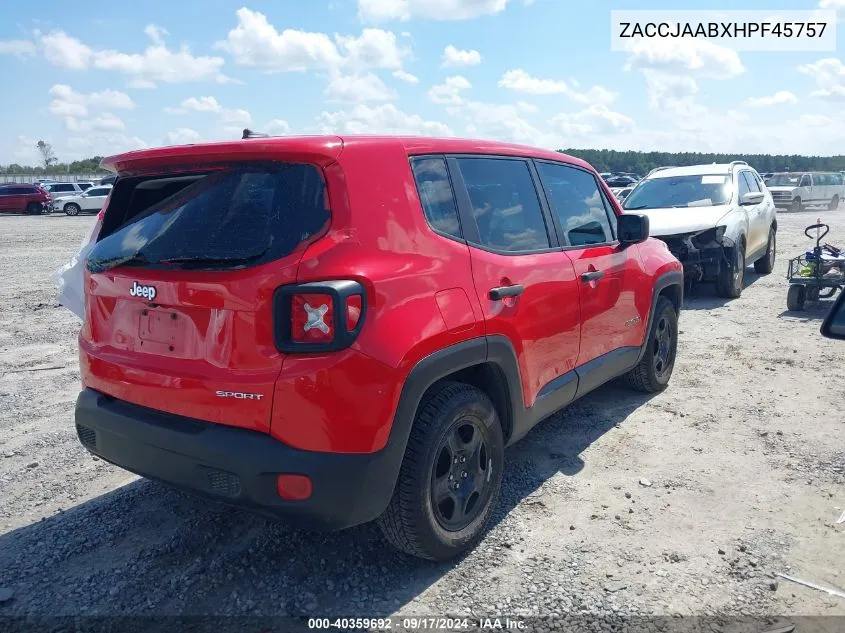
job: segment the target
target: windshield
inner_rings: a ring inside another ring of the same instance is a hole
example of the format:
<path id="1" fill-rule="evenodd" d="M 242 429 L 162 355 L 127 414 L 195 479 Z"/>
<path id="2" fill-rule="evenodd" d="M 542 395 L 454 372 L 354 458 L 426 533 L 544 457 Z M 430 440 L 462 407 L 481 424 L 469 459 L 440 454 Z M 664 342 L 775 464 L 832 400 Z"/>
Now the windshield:
<path id="1" fill-rule="evenodd" d="M 727 204 L 731 197 L 731 183 L 729 175 L 691 175 L 683 176 L 654 178 L 641 181 L 625 200 L 623 206 L 625 210 L 714 206 Z"/>
<path id="2" fill-rule="evenodd" d="M 104 236 L 91 251 L 88 260 L 89 271 L 98 272 L 120 265 L 231 268 L 265 263 L 292 253 L 300 243 L 322 230 L 330 218 L 324 181 L 319 170 L 311 165 L 289 164 L 279 167 L 247 167 L 196 175 L 121 180 L 114 190 L 104 221 Z"/>
<path id="3" fill-rule="evenodd" d="M 798 187 L 801 178 L 801 174 L 775 174 L 766 181 L 767 186 L 787 186 Z"/>

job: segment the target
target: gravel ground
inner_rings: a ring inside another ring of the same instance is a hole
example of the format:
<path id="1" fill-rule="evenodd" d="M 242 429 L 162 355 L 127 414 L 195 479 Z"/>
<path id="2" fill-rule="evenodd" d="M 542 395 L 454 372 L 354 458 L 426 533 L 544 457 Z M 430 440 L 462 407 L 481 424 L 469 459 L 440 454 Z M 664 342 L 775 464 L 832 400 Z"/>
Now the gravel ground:
<path id="1" fill-rule="evenodd" d="M 812 581 L 845 587 L 845 524 L 835 523 L 845 507 L 845 389 L 842 378 L 844 344 L 821 338 L 818 330 L 826 305 L 798 314 L 786 313 L 785 260 L 809 247 L 802 228 L 819 217 L 835 226 L 827 241 L 845 244 L 843 211 L 781 214 L 777 273 L 761 278 L 748 271 L 748 287 L 739 300 L 724 303 L 705 287 L 685 302 L 677 367 L 669 390 L 651 399 L 608 385 L 537 427 L 526 439 L 508 451 L 505 488 L 492 531 L 475 551 L 456 564 L 429 564 L 395 554 L 370 525 L 335 534 L 313 535 L 231 509 L 218 507 L 136 477 L 91 457 L 76 441 L 72 420 L 73 404 L 80 385 L 75 345 L 79 322 L 57 302 L 48 274 L 71 256 L 93 221 L 93 217 L 0 217 L 0 565 L 0 615 L 175 614 L 339 614 L 366 617 L 400 614 L 622 615 L 845 615 L 845 600 L 774 577 L 779 571 Z"/>

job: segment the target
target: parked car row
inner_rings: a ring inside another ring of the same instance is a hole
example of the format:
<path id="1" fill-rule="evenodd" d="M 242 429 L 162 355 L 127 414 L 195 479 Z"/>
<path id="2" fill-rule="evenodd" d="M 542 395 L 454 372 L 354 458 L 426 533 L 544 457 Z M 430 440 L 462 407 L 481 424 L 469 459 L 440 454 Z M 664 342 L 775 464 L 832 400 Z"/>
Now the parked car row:
<path id="1" fill-rule="evenodd" d="M 95 185 L 89 182 L 63 183 L 37 181 L 31 184 L 8 184 L 0 185 L 0 212 L 9 213 L 38 214 L 61 211 L 72 217 L 84 212 L 96 213 L 101 210 L 112 188 L 115 177 L 110 177 L 110 182 Z"/>

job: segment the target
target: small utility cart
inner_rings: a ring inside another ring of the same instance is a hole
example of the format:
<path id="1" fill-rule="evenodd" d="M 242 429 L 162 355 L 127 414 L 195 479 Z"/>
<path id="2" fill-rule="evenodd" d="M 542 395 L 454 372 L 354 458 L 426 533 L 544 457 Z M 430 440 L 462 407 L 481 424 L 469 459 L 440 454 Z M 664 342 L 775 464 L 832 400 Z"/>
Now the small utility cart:
<path id="1" fill-rule="evenodd" d="M 806 303 L 831 298 L 845 286 L 845 251 L 829 244 L 822 244 L 821 240 L 828 234 L 830 227 L 820 222 L 805 228 L 805 235 L 811 239 L 815 239 L 816 245 L 812 250 L 789 260 L 787 279 L 790 284 L 787 295 L 787 308 L 791 311 L 802 311 Z"/>

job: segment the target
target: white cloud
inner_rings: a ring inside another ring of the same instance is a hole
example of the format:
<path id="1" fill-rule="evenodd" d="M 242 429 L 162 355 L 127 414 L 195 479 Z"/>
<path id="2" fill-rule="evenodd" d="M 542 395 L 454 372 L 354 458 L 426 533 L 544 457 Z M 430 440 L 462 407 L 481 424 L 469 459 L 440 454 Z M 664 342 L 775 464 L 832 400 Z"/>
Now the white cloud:
<path id="1" fill-rule="evenodd" d="M 170 132 L 166 135 L 166 141 L 168 145 L 181 145 L 192 144 L 200 142 L 202 139 L 199 133 L 190 128 L 183 127 Z"/>
<path id="2" fill-rule="evenodd" d="M 147 86 L 161 82 L 168 83 L 181 83 L 207 81 L 213 81 L 217 83 L 227 83 L 232 80 L 220 72 L 225 61 L 220 57 L 202 56 L 194 56 L 185 44 L 177 51 L 171 51 L 164 43 L 162 39 L 167 32 L 163 29 L 150 24 L 145 31 L 152 41 L 142 54 L 131 54 L 110 50 L 97 51 L 93 55 L 93 64 L 96 68 L 115 71 L 128 75 L 131 81 Z"/>
<path id="3" fill-rule="evenodd" d="M 529 75 L 525 70 L 520 68 L 506 71 L 498 82 L 498 86 L 514 92 L 535 95 L 547 95 L 562 94 L 579 103 L 586 104 L 610 104 L 617 98 L 617 94 L 599 85 L 595 85 L 585 92 L 577 91 L 578 83 L 573 81 L 571 86 L 562 80 L 538 78 Z"/>
<path id="4" fill-rule="evenodd" d="M 84 94 L 75 91 L 71 86 L 64 84 L 54 84 L 49 91 L 52 98 L 48 108 L 52 115 L 63 117 L 71 117 L 75 118 L 86 117 L 90 108 L 101 109 L 133 109 L 136 103 L 125 93 L 108 89 L 100 92 Z"/>
<path id="5" fill-rule="evenodd" d="M 513 69 L 505 72 L 498 83 L 499 87 L 526 94 L 540 95 L 563 94 L 570 90 L 564 81 L 537 78 L 530 76 L 524 69 Z"/>
<path id="6" fill-rule="evenodd" d="M 121 131 L 125 129 L 123 121 L 111 113 L 106 113 L 89 119 L 80 119 L 73 116 L 68 116 L 63 119 L 68 130 L 75 133 L 97 131 Z"/>
<path id="7" fill-rule="evenodd" d="M 752 107 L 764 107 L 782 104 L 794 103 L 797 101 L 797 97 L 793 93 L 783 90 L 777 92 L 772 95 L 760 97 L 753 97 L 747 98 L 744 102 L 745 105 Z"/>
<path id="8" fill-rule="evenodd" d="M 845 101 L 845 66 L 838 58 L 825 58 L 810 64 L 802 65 L 798 67 L 799 72 L 807 75 L 815 80 L 819 88 L 811 93 L 812 97 L 830 101 Z"/>
<path id="9" fill-rule="evenodd" d="M 163 44 L 164 38 L 170 33 L 165 29 L 154 24 L 150 24 L 145 27 L 144 32 L 154 43 L 159 45 Z"/>
<path id="10" fill-rule="evenodd" d="M 88 67 L 92 57 L 92 50 L 78 39 L 68 35 L 63 30 L 55 30 L 42 36 L 40 40 L 45 58 L 51 63 L 60 67 L 73 70 L 84 70 Z"/>
<path id="11" fill-rule="evenodd" d="M 220 119 L 221 123 L 241 128 L 251 125 L 252 121 L 251 113 L 244 109 L 224 109 L 221 114 Z"/>
<path id="12" fill-rule="evenodd" d="M 400 110 L 395 105 L 387 103 L 372 107 L 362 104 L 355 106 L 352 110 L 332 113 L 323 112 L 318 120 L 322 133 L 365 134 L 396 134 L 434 136 L 450 136 L 454 134 L 449 127 L 440 122 L 427 120 L 416 114 L 408 114 Z"/>
<path id="13" fill-rule="evenodd" d="M 119 72 L 128 76 L 131 87 L 153 87 L 157 82 L 176 83 L 203 81 L 214 81 L 224 83 L 232 81 L 220 72 L 225 60 L 219 57 L 194 56 L 185 44 L 177 51 L 169 50 L 163 40 L 168 31 L 154 25 L 147 25 L 145 32 L 152 42 L 141 54 L 132 54 L 111 50 L 93 50 L 79 40 L 60 30 L 54 30 L 40 38 L 45 58 L 54 65 L 73 70 L 84 70 L 90 67 Z"/>
<path id="14" fill-rule="evenodd" d="M 74 160 L 99 155 L 111 155 L 124 152 L 148 148 L 148 144 L 137 136 L 129 136 L 122 133 L 93 129 L 85 131 L 83 136 L 72 136 L 67 139 L 67 148 L 57 148 L 57 153 L 65 160 Z"/>
<path id="15" fill-rule="evenodd" d="M 310 70 L 335 70 L 346 69 L 358 72 L 372 68 L 399 69 L 409 51 L 398 44 L 396 35 L 392 32 L 374 28 L 365 28 L 359 36 L 335 35 L 333 40 L 327 33 L 291 29 L 277 30 L 264 14 L 244 7 L 236 11 L 238 25 L 229 31 L 226 40 L 215 43 L 215 47 L 231 54 L 237 64 L 262 70 L 266 72 L 302 72 Z"/>
<path id="16" fill-rule="evenodd" d="M 606 105 L 597 104 L 575 113 L 561 113 L 552 118 L 550 122 L 553 128 L 562 134 L 569 136 L 586 136 L 592 134 L 618 134 L 632 131 L 635 126 L 634 121 L 621 113 L 610 110 Z"/>
<path id="17" fill-rule="evenodd" d="M 507 141 L 537 146 L 547 146 L 551 140 L 548 133 L 545 133 L 524 119 L 518 106 L 485 103 L 481 102 L 471 101 L 465 104 L 461 111 L 467 122 L 466 133 L 470 136 L 500 139 Z"/>
<path id="18" fill-rule="evenodd" d="M 232 55 L 238 64 L 270 71 L 303 71 L 311 69 L 324 69 L 337 67 L 341 62 L 341 57 L 334 43 L 325 33 L 317 33 L 288 29 L 278 32 L 262 13 L 252 11 L 244 7 L 236 11 L 238 25 L 229 32 L 226 40 L 217 43 L 216 47 L 226 51 Z"/>
<path id="19" fill-rule="evenodd" d="M 461 50 L 450 44 L 446 46 L 442 55 L 442 67 L 473 66 L 480 64 L 482 60 L 480 53 L 476 50 Z"/>
<path id="20" fill-rule="evenodd" d="M 287 121 L 280 119 L 273 119 L 267 123 L 264 129 L 268 133 L 274 133 L 284 135 L 289 134 L 291 130 L 291 127 Z"/>
<path id="21" fill-rule="evenodd" d="M 464 20 L 499 13 L 505 10 L 510 0 L 358 0 L 358 14 L 360 19 L 370 22 L 401 21 L 407 21 L 413 18 L 418 18 L 436 20 Z"/>
<path id="22" fill-rule="evenodd" d="M 799 124 L 809 127 L 827 127 L 833 125 L 834 121 L 830 117 L 822 115 L 806 114 L 802 114 L 798 120 Z"/>
<path id="23" fill-rule="evenodd" d="M 372 73 L 361 75 L 350 75 L 332 74 L 325 92 L 326 99 L 331 102 L 349 102 L 356 103 L 374 101 L 389 101 L 396 98 L 396 94 L 384 84 L 382 80 Z"/>
<path id="24" fill-rule="evenodd" d="M 460 105 L 463 101 L 461 94 L 463 91 L 468 90 L 472 87 L 470 82 L 462 76 L 459 75 L 446 78 L 444 83 L 433 86 L 428 92 L 428 96 L 433 103 L 444 104 Z"/>
<path id="25" fill-rule="evenodd" d="M 532 114 L 538 112 L 538 107 L 533 104 L 523 101 L 519 101 L 515 104 L 520 111 L 528 114 Z"/>
<path id="26" fill-rule="evenodd" d="M 407 83 L 414 84 L 418 84 L 419 80 L 416 76 L 412 74 L 400 69 L 393 72 L 392 74 L 395 78 Z"/>
<path id="27" fill-rule="evenodd" d="M 366 28 L 359 37 L 335 35 L 335 39 L 338 45 L 346 54 L 344 64 L 356 69 L 375 68 L 397 69 L 401 67 L 403 58 L 407 55 L 408 51 L 399 47 L 396 36 L 393 32 L 372 28 Z"/>
<path id="28" fill-rule="evenodd" d="M 685 74 L 692 72 L 716 79 L 727 79 L 735 77 L 743 73 L 745 69 L 737 52 L 709 41 L 696 38 L 673 41 L 666 39 L 647 39 L 643 38 L 634 41 L 628 53 L 625 70 L 656 70 L 674 74 Z"/>
<path id="29" fill-rule="evenodd" d="M 37 51 L 35 44 L 31 41 L 27 40 L 6 40 L 4 41 L 0 41 L 0 55 L 5 54 L 10 54 L 22 58 L 35 55 Z"/>
<path id="30" fill-rule="evenodd" d="M 202 96 L 197 98 L 193 97 L 185 99 L 181 104 L 181 108 L 185 110 L 190 110 L 198 112 L 204 112 L 221 113 L 223 110 L 222 106 L 218 103 L 215 97 L 211 96 Z"/>
<path id="31" fill-rule="evenodd" d="M 200 96 L 187 98 L 181 102 L 179 107 L 165 107 L 164 111 L 170 114 L 184 114 L 187 112 L 208 113 L 218 115 L 218 122 L 222 125 L 230 127 L 237 126 L 243 127 L 251 124 L 252 120 L 250 113 L 246 110 L 242 109 L 232 109 L 223 107 L 214 96 Z"/>

